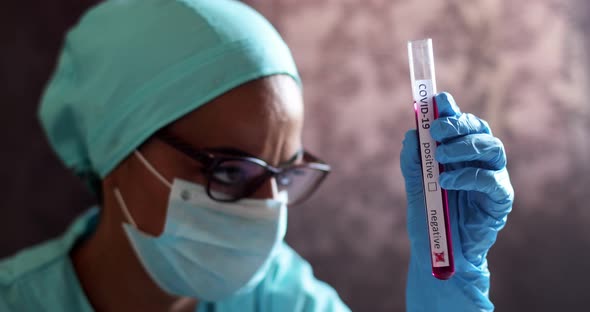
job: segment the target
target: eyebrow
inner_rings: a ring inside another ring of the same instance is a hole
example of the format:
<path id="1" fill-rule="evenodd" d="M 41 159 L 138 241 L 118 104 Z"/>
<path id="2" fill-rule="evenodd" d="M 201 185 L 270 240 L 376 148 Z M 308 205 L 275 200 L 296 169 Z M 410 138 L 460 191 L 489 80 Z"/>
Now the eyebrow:
<path id="1" fill-rule="evenodd" d="M 167 131 L 162 130 L 157 132 L 155 136 L 166 141 L 170 141 L 176 145 L 194 152 L 201 150 L 209 152 L 220 153 L 236 156 L 245 157 L 249 157 L 259 159 L 261 159 L 251 154 L 236 148 L 230 147 L 201 148 L 196 148 L 191 145 L 187 143 L 182 139 L 173 134 L 172 134 Z M 291 158 L 286 161 L 279 164 L 280 167 L 284 166 L 288 166 L 294 164 L 304 154 L 304 150 L 302 148 L 297 150 L 295 154 Z"/>

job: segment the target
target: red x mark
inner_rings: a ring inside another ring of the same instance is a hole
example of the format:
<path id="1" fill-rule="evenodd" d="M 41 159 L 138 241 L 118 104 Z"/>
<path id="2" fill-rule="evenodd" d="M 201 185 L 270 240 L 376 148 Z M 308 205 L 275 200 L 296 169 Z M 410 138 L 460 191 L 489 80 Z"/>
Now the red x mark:
<path id="1" fill-rule="evenodd" d="M 445 262 L 445 259 L 444 252 L 438 253 L 435 252 L 434 254 L 435 256 L 435 262 Z"/>

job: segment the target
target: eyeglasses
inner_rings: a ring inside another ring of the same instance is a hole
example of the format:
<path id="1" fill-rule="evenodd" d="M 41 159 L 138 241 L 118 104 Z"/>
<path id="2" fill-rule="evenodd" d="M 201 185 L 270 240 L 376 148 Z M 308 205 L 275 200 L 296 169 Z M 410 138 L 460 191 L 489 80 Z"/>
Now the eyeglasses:
<path id="1" fill-rule="evenodd" d="M 157 132 L 154 137 L 189 157 L 203 164 L 202 172 L 206 179 L 206 189 L 208 196 L 214 200 L 224 202 L 234 202 L 250 196 L 264 184 L 269 178 L 275 178 L 277 185 L 278 191 L 287 191 L 289 205 L 299 204 L 311 196 L 327 176 L 331 169 L 329 165 L 306 151 L 301 151 L 298 158 L 302 155 L 303 163 L 278 167 L 274 167 L 255 157 L 231 155 L 231 154 L 244 153 L 225 149 L 196 149 L 163 132 Z"/>

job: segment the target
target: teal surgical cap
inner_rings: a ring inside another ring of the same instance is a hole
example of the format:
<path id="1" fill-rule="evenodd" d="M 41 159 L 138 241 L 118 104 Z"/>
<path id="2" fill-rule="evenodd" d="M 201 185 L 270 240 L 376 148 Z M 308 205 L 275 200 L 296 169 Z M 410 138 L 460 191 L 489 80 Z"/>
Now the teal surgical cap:
<path id="1" fill-rule="evenodd" d="M 39 117 L 52 147 L 67 166 L 83 177 L 101 180 L 128 155 L 157 130 L 235 87 L 253 79 L 282 73 L 292 77 L 300 84 L 298 73 L 288 48 L 277 32 L 265 18 L 243 3 L 227 0 L 114 0 L 103 2 L 87 12 L 66 36 L 57 67 L 47 86 L 41 101 Z"/>

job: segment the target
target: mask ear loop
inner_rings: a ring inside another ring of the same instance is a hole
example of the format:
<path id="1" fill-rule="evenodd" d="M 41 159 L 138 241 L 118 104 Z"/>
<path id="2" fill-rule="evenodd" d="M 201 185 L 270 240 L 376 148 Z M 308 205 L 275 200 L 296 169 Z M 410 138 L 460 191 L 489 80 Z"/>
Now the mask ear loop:
<path id="1" fill-rule="evenodd" d="M 139 151 L 135 150 L 134 155 L 143 163 L 146 168 L 162 182 L 167 186 L 172 189 L 172 184 L 161 175 L 147 160 Z"/>
<path id="2" fill-rule="evenodd" d="M 147 160 L 139 151 L 135 150 L 134 154 L 152 174 L 157 178 L 169 188 L 172 187 L 171 183 L 164 178 Z M 113 192 L 114 192 L 115 197 L 121 207 L 124 214 L 126 218 L 129 222 L 131 224 L 137 229 L 137 225 L 133 219 L 129 211 L 120 191 L 118 188 L 114 188 Z"/>
<path id="3" fill-rule="evenodd" d="M 136 228 L 138 228 L 131 215 L 123 198 L 118 188 L 114 188 L 113 192 L 114 192 L 115 197 L 119 204 L 126 218 L 129 222 L 131 224 Z"/>

